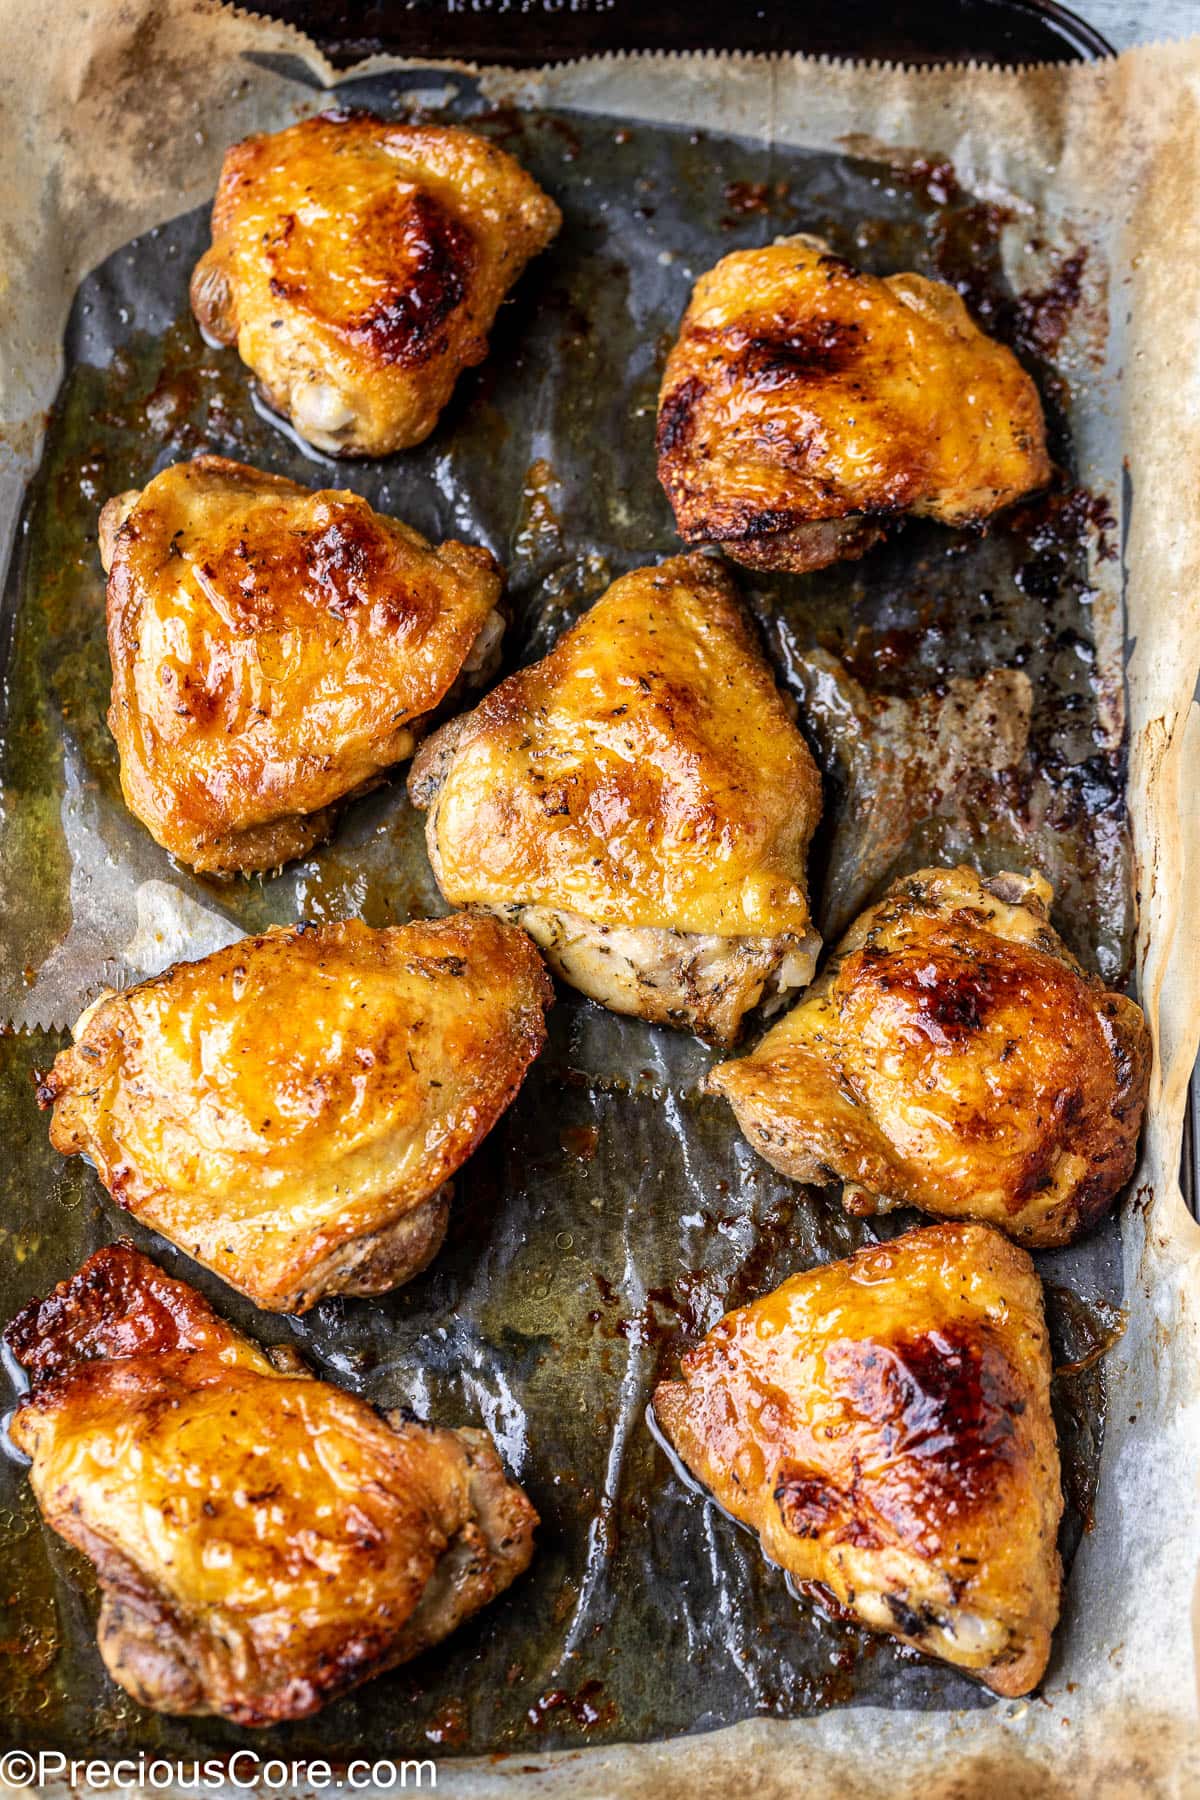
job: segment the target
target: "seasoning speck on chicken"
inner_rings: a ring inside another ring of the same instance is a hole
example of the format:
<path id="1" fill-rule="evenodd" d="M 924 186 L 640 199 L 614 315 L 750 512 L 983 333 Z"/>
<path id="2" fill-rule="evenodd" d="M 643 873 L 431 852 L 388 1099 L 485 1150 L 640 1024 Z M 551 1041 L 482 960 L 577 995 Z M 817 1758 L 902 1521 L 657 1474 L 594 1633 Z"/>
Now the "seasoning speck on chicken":
<path id="1" fill-rule="evenodd" d="M 272 406 L 318 449 L 335 454 L 379 456 L 420 443 L 432 431 L 461 371 L 482 362 L 496 310 L 528 261 L 547 246 L 562 224 L 558 208 L 511 156 L 483 138 L 459 127 L 392 123 L 361 113 L 329 112 L 270 135 L 252 136 L 227 151 L 214 206 L 212 248 L 198 261 L 191 282 L 192 311 L 209 339 L 236 347 Z"/>
<path id="2" fill-rule="evenodd" d="M 1050 1402 L 1051 1362 L 1040 1283 L 1028 1255 L 986 1226 L 954 1223 L 919 1229 L 792 1277 L 773 1292 L 726 1316 L 682 1362 L 681 1378 L 656 1388 L 653 1417 L 685 1464 L 732 1516 L 756 1532 L 766 1555 L 820 1602 L 976 1676 L 997 1695 L 1016 1696 L 1032 1690 L 1045 1670 L 1059 1610 L 1061 1573 L 1056 1541 L 1062 1506 L 1059 1459 Z"/>
<path id="3" fill-rule="evenodd" d="M 798 236 L 726 256 L 698 281 L 664 372 L 658 410 L 658 471 L 686 543 L 718 542 L 730 557 L 751 567 L 801 572 L 864 553 L 895 520 L 908 513 L 959 526 L 979 523 L 1049 481 L 1051 470 L 1038 391 L 1011 351 L 979 330 L 954 288 L 912 273 L 876 278 L 837 258 L 820 239 Z"/>
<path id="4" fill-rule="evenodd" d="M 428 850 L 442 893 L 454 905 L 488 908 L 529 931 L 561 978 L 613 1009 L 731 1043 L 752 1006 L 776 1003 L 811 978 L 817 947 L 807 901 L 806 851 L 822 807 L 820 781 L 810 753 L 741 609 L 729 575 L 713 558 L 695 554 L 637 570 L 617 581 L 543 660 L 508 677 L 472 713 L 435 732 L 414 762 L 408 787 L 415 804 L 429 808 Z"/>
<path id="5" fill-rule="evenodd" d="M 265 1352 L 223 1322 L 196 1291 L 168 1276 L 129 1244 L 102 1248 L 43 1301 L 33 1301 L 4 1333 L 9 1351 L 32 1379 L 9 1427 L 14 1445 L 31 1458 L 30 1483 L 46 1523 L 92 1562 L 101 1589 L 98 1646 L 109 1673 L 141 1705 L 175 1715 L 212 1715 L 253 1728 L 306 1717 L 339 1695 L 436 1644 L 510 1585 L 531 1561 L 537 1515 L 521 1488 L 508 1479 L 486 1431 L 440 1429 L 401 1415 L 384 1416 L 358 1397 L 312 1377 L 289 1349 Z"/>

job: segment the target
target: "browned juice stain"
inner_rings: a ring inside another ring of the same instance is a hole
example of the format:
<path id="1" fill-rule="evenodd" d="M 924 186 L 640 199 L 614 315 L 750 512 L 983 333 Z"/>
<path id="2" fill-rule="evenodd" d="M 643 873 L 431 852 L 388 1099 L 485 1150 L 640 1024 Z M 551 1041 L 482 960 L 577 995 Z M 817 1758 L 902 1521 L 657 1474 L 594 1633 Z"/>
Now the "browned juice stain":
<path id="1" fill-rule="evenodd" d="M 615 1706 L 605 1697 L 603 1684 L 597 1678 L 585 1682 L 573 1692 L 563 1688 L 553 1689 L 541 1696 L 529 1710 L 528 1721 L 535 1730 L 541 1730 L 549 1722 L 570 1722 L 581 1734 L 588 1734 L 598 1727 L 614 1723 L 617 1716 Z"/>
<path id="2" fill-rule="evenodd" d="M 560 1139 L 564 1153 L 582 1162 L 590 1162 L 595 1155 L 599 1140 L 599 1131 L 595 1125 L 579 1125 L 563 1128 Z"/>

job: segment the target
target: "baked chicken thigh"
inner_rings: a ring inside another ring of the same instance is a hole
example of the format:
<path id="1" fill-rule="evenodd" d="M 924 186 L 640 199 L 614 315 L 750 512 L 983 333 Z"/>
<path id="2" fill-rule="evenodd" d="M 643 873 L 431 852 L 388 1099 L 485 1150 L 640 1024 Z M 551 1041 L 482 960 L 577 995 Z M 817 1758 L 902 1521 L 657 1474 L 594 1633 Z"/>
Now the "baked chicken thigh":
<path id="1" fill-rule="evenodd" d="M 819 980 L 746 1059 L 722 1063 L 707 1076 L 707 1090 L 727 1096 L 746 1135 L 767 1161 L 801 1182 L 843 1181 L 847 1210 L 869 1214 L 908 1204 L 933 1214 L 986 1220 L 1029 1246 L 1063 1245 L 1093 1224 L 1132 1175 L 1149 1080 L 1150 1044 L 1140 1007 L 1082 970 L 1049 924 L 1051 889 L 1042 877 L 1005 874 L 982 880 L 968 868 L 926 870 L 900 881 L 848 931 Z"/>
<path id="2" fill-rule="evenodd" d="M 428 846 L 438 884 L 451 904 L 489 908 L 528 930 L 562 978 L 615 1011 L 693 1029 L 722 1043 L 734 1040 L 745 1012 L 764 998 L 802 986 L 811 977 L 817 944 L 806 897 L 806 852 L 820 812 L 821 790 L 814 763 L 719 564 L 694 555 L 636 571 L 617 581 L 542 661 L 505 679 L 474 711 L 431 736 L 413 766 L 408 787 L 415 804 L 429 807 Z"/>
<path id="3" fill-rule="evenodd" d="M 211 249 L 198 261 L 191 282 L 192 311 L 210 340 L 236 346 L 271 404 L 312 445 L 335 454 L 379 456 L 420 443 L 431 432 L 461 372 L 483 361 L 495 313 L 528 261 L 547 246 L 562 224 L 558 208 L 511 156 L 471 132 L 455 127 L 390 123 L 365 114 L 329 112 L 270 135 L 254 135 L 227 151 L 214 206 Z"/>
<path id="4" fill-rule="evenodd" d="M 488 551 L 450 541 L 435 550 L 419 534 L 348 492 L 306 490 L 289 481 L 216 456 L 165 469 L 144 488 L 109 500 L 100 517 L 101 556 L 108 574 L 108 635 L 114 682 L 108 722 L 118 744 L 125 802 L 161 845 L 197 870 L 220 874 L 273 868 L 304 853 L 330 833 L 336 803 L 377 783 L 392 765 L 409 757 L 419 736 L 455 684 L 482 674 L 500 642 L 502 573 Z"/>
<path id="5" fill-rule="evenodd" d="M 86 1154 L 117 1203 L 267 1309 L 302 1313 L 324 1294 L 376 1294 L 401 1284 L 429 1264 L 445 1237 L 452 1177 L 508 1107 L 545 1039 L 544 1014 L 553 994 L 539 957 L 524 934 L 484 916 L 416 921 L 377 931 L 358 921 L 268 931 L 92 1004 L 37 1091 L 41 1106 L 54 1108 L 50 1140 L 62 1154 Z"/>
<path id="6" fill-rule="evenodd" d="M 682 1379 L 658 1386 L 652 1403 L 657 1422 L 686 1465 L 728 1513 L 757 1532 L 766 1556 L 829 1608 L 970 1672 L 996 1693 L 1012 1697 L 1032 1690 L 1045 1670 L 1059 1609 L 1061 1570 L 1055 1541 L 1062 1508 L 1059 1460 L 1049 1398 L 1051 1367 L 1040 1285 L 1028 1255 L 985 1226 L 955 1223 L 921 1229 L 793 1277 L 772 1293 L 725 1317 L 682 1362 Z"/>
<path id="7" fill-rule="evenodd" d="M 264 1726 L 310 1714 L 338 1695 L 435 1644 L 511 1584 L 531 1561 L 536 1513 L 520 1487 L 508 1480 L 487 1432 L 436 1428 L 396 1414 L 386 1419 L 363 1401 L 308 1374 L 290 1351 L 264 1352 L 221 1321 L 202 1298 L 125 1243 L 101 1249 L 44 1301 L 30 1303 L 5 1333 L 8 1347 L 33 1380 L 10 1425 L 13 1443 L 32 1459 L 29 1479 L 46 1522 L 92 1561 L 102 1590 L 98 1648 L 111 1675 L 139 1704 L 177 1715 L 214 1714 L 243 1726 Z"/>
<path id="8" fill-rule="evenodd" d="M 696 286 L 663 375 L 658 416 L 659 475 L 685 542 L 718 542 L 729 556 L 752 567 L 802 572 L 864 553 L 901 514 L 925 515 L 952 526 L 976 525 L 1050 479 L 1038 391 L 1011 351 L 980 332 L 953 288 L 912 273 L 876 278 L 833 256 L 819 239 L 799 236 L 724 257 Z"/>

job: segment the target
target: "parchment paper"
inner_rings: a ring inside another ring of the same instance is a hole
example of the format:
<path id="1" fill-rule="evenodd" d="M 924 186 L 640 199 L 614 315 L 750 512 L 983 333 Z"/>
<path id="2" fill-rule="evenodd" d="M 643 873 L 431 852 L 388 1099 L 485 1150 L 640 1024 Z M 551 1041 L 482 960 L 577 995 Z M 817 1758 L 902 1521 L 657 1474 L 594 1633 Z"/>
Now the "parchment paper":
<path id="1" fill-rule="evenodd" d="M 497 117 L 524 107 L 581 117 L 563 139 L 562 188 L 589 180 L 586 119 L 652 121 L 761 146 L 770 189 L 773 156 L 809 152 L 875 160 L 880 192 L 946 160 L 959 187 L 1003 219 L 994 239 L 1015 295 L 1048 294 L 1072 245 L 1088 245 L 1081 295 L 1047 351 L 1064 379 L 1077 479 L 1114 500 L 1115 526 L 1094 517 L 1085 533 L 1098 679 L 1097 753 L 1118 755 L 1124 727 L 1119 679 L 1123 575 L 1131 816 L 1140 907 L 1136 971 L 1158 1050 L 1143 1160 L 1122 1235 L 1128 1329 L 1105 1363 L 1110 1407 L 1094 1521 L 1074 1563 L 1055 1665 L 1034 1703 L 986 1705 L 937 1671 L 900 1665 L 888 1699 L 653 1744 L 491 1762 L 443 1764 L 442 1788 L 457 1792 L 712 1793 L 738 1782 L 759 1793 L 1189 1794 L 1199 1778 L 1191 1607 L 1197 1567 L 1197 1234 L 1176 1187 L 1182 1112 L 1196 1041 L 1198 966 L 1195 672 L 1200 665 L 1197 293 L 1200 211 L 1194 188 L 1200 102 L 1200 46 L 1170 46 L 1096 66 L 1002 74 L 712 58 L 605 59 L 530 76 L 483 72 L 478 91 Z M 208 199 L 226 143 L 316 107 L 330 71 L 287 30 L 193 3 L 89 9 L 63 1 L 36 9 L 6 6 L 0 111 L 8 124 L 8 185 L 0 195 L 3 517 L 13 532 L 62 369 L 62 334 L 80 277 L 135 238 Z M 621 1185 L 632 1145 L 651 1182 L 669 1130 L 682 1155 L 710 1126 L 688 1118 L 700 1051 L 668 1033 L 644 1033 L 645 1079 L 629 1085 L 626 1026 L 569 1002 L 560 1011 L 547 1077 L 612 1095 L 599 1139 L 595 1106 L 562 1114 L 561 1158 L 530 1175 L 522 1115 L 469 1201 L 477 1222 L 520 1193 L 531 1315 L 508 1320 L 510 1349 L 459 1381 L 523 1478 L 529 1456 L 503 1385 L 528 1356 L 556 1356 L 554 1292 L 588 1260 L 573 1235 L 608 1191 L 621 1193 L 637 1245 L 639 1194 Z M 171 868 L 139 863 L 136 842 L 98 847 L 85 763 L 64 767 L 58 819 L 45 824 L 65 852 L 44 893 L 7 892 L 3 1007 L 19 1025 L 60 1027 L 96 986 L 211 947 L 256 905 L 312 904 L 296 887 L 267 901 L 198 896 Z M 29 1202 L 4 1245 L 29 1293 L 66 1274 L 77 1240 L 112 1230 L 85 1175 L 45 1152 L 39 1122 L 13 1098 L 28 1066 L 53 1048 L 53 1030 L 9 1039 L 3 1116 Z M 769 1284 L 786 1266 L 832 1253 L 828 1203 L 802 1196 L 789 1213 L 787 1186 L 726 1137 L 736 1231 L 775 1238 L 755 1271 L 733 1247 L 727 1278 Z M 539 599 L 521 649 L 532 655 L 605 577 L 584 555 L 568 575 L 553 533 L 589 496 L 518 469 L 517 531 Z M 88 1630 L 74 1566 L 25 1599 L 29 1679 L 51 1678 L 38 1650 L 53 1639 L 54 1677 L 87 1680 Z M 630 393 L 599 393 L 592 423 L 596 456 L 620 460 L 630 509 L 602 534 L 640 561 L 644 542 L 653 470 L 625 444 Z M 379 1309 L 376 1341 L 413 1378 L 464 1352 L 461 1332 L 438 1345 L 413 1328 L 414 1300 L 399 1295 Z M 740 1598 L 770 1584 L 743 1554 L 729 1610 L 691 1620 L 682 1584 L 679 1615 L 702 1655 L 709 1640 L 754 1657 Z M 418 1304 L 441 1303 L 448 1325 L 488 1302 L 488 1262 L 449 1258 Z M 457 104 L 462 72 L 380 70 L 396 96 L 416 86 L 425 109 Z M 793 666 L 788 616 L 755 599 L 777 656 L 798 688 L 814 697 L 829 668 Z M 404 508 L 425 529 L 456 526 L 450 464 L 429 467 L 428 517 Z M 370 1368 L 336 1355 L 345 1322 L 331 1315 L 314 1345 L 334 1374 L 371 1392 Z M 35 967 L 24 955 L 38 907 L 60 909 L 65 925 Z M 707 1239 L 696 1330 L 711 1324 L 724 1266 Z M 669 271 L 679 246 L 654 239 L 659 196 L 646 192 L 647 264 Z M 368 858 L 382 814 L 354 821 L 349 848 Z M 645 1652 L 647 1690 L 670 1679 L 670 1659 Z M 71 571 L 56 574 L 60 625 L 71 626 Z M 6 813 L 46 805 L 46 793 L 8 791 Z M 343 1725 L 371 1734 L 370 1701 L 360 1696 Z M 109 268 L 104 290 L 116 306 L 140 304 Z M 1098 963 L 1121 954 L 1097 929 L 1084 934 Z M 556 1742 L 555 1715 L 587 1702 L 572 1688 L 546 1709 Z M 76 1612 L 39 1638 L 38 1607 Z M 790 1627 L 803 1635 L 830 1630 L 797 1611 Z M 1029 319 L 1054 336 L 1053 309 L 1030 307 Z M 643 404 L 653 406 L 653 355 L 646 356 Z M 354 901 L 351 867 L 330 908 Z M 162 449 L 181 426 L 165 406 Z M 433 903 L 428 891 L 408 892 L 408 911 Z M 466 1692 L 476 1671 L 474 1652 L 457 1679 Z M 510 1606 L 495 1631 L 523 1624 Z M 269 464 L 292 472 L 278 444 Z M 744 195 L 727 200 L 744 225 Z M 643 1328 L 658 1316 L 644 1294 Z"/>

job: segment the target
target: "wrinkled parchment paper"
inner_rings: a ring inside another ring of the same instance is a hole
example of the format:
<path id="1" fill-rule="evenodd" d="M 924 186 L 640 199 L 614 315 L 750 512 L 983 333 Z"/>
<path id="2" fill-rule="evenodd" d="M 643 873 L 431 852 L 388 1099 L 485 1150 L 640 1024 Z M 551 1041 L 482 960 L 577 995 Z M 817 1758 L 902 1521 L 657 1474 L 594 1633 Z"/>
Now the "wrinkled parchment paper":
<path id="1" fill-rule="evenodd" d="M 925 1665 L 899 1668 L 887 1699 L 651 1744 L 540 1756 L 525 1743 L 512 1761 L 442 1763 L 443 1791 L 707 1794 L 737 1783 L 763 1794 L 1189 1794 L 1198 1781 L 1191 1607 L 1197 1567 L 1197 1240 L 1176 1183 L 1182 1113 L 1197 1032 L 1196 668 L 1200 666 L 1197 299 L 1200 211 L 1193 178 L 1200 141 L 1200 46 L 1134 51 L 1114 64 L 1004 74 L 712 58 L 604 59 L 535 75 L 481 74 L 478 91 L 496 114 L 528 107 L 586 119 L 653 121 L 760 145 L 766 157 L 811 151 L 874 161 L 884 190 L 893 171 L 946 160 L 960 186 L 1009 221 L 998 240 L 1014 292 L 1049 292 L 1067 244 L 1089 245 L 1082 295 L 1053 346 L 1054 366 L 1095 400 L 1070 405 L 1074 469 L 1086 487 L 1111 494 L 1124 457 L 1116 558 L 1090 544 L 1097 663 L 1119 668 L 1123 576 L 1130 790 L 1140 908 L 1136 974 L 1159 1048 L 1143 1160 L 1122 1228 L 1128 1330 L 1107 1359 L 1108 1423 L 1094 1524 L 1074 1561 L 1058 1653 L 1041 1696 L 1029 1703 L 990 1703 Z M 5 5 L 0 113 L 10 124 L 0 215 L 0 519 L 9 548 L 61 371 L 62 334 L 80 277 L 125 245 L 208 200 L 226 143 L 319 106 L 330 71 L 286 29 L 195 3 L 25 6 Z M 13 1175 L 37 1202 L 2 1242 L 30 1293 L 68 1272 L 67 1248 L 100 1226 L 94 1182 L 51 1156 L 18 1083 L 100 981 L 139 974 L 257 923 L 219 894 L 204 898 L 165 863 L 95 841 L 95 809 L 79 767 L 66 766 L 47 836 L 66 850 L 42 891 L 4 891 L 3 1012 L 33 1031 L 6 1040 L 4 1117 Z M 530 1170 L 537 1135 L 519 1109 L 502 1154 L 469 1193 L 476 1215 L 521 1196 L 495 1255 L 526 1245 L 528 1316 L 506 1318 L 508 1356 L 484 1358 L 458 1382 L 521 1476 L 529 1453 L 506 1381 L 555 1362 L 555 1293 L 586 1254 L 588 1208 L 604 1211 L 606 1190 L 626 1197 L 632 1262 L 641 1251 L 638 1192 L 622 1185 L 632 1145 L 651 1181 L 672 1128 L 683 1150 L 708 1128 L 689 1117 L 701 1053 L 686 1040 L 646 1032 L 643 1080 L 628 1084 L 629 1027 L 568 1002 L 560 1009 L 550 1067 L 564 1086 L 614 1077 L 608 1108 L 562 1106 L 561 1158 Z M 448 1323 L 439 1343 L 417 1325 L 408 1291 L 380 1305 L 372 1332 L 349 1331 L 336 1311 L 314 1332 L 315 1349 L 334 1375 L 371 1393 L 371 1356 L 436 1383 L 440 1359 L 461 1362 L 472 1341 L 457 1324 L 487 1310 L 489 1266 L 475 1248 L 446 1258 L 422 1304 L 441 1303 Z M 522 551 L 544 594 L 524 651 L 537 653 L 565 616 L 553 599 L 587 600 L 605 576 L 584 559 L 555 590 L 554 523 L 588 500 L 553 470 L 517 486 Z M 824 1203 L 801 1196 L 785 1216 L 788 1186 L 735 1146 L 728 1174 L 741 1206 L 733 1229 L 775 1228 L 774 1257 L 834 1254 Z M 692 1618 L 684 1585 L 669 1649 L 645 1662 L 648 1693 L 670 1678 L 672 1655 L 704 1655 L 707 1637 L 754 1659 L 741 1594 L 772 1585 L 743 1553 L 725 1610 Z M 93 1658 L 75 1564 L 27 1598 L 26 1674 L 40 1680 L 38 1606 L 57 1607 L 68 1665 Z M 402 105 L 414 99 L 435 117 L 459 95 L 460 73 L 371 66 Z M 637 561 L 642 500 L 653 470 L 629 462 L 629 517 L 604 522 Z M 423 528 L 458 530 L 450 468 L 431 468 Z M 621 458 L 625 395 L 598 396 L 595 455 Z M 784 631 L 772 646 L 815 710 L 829 701 L 827 664 L 792 670 Z M 486 1625 L 470 1658 L 443 1657 L 448 1692 L 469 1690 L 487 1648 Z M 342 1733 L 377 1744 L 366 1689 L 343 1710 Z M 1122 694 L 1112 683 L 1097 728 L 1099 747 L 1120 743 Z M 370 861 L 383 816 L 357 814 L 350 849 Z M 645 193 L 649 258 L 666 270 L 678 248 L 652 237 L 658 197 Z M 128 1727 L 119 1699 L 91 1721 L 98 1738 Z M 565 133 L 562 188 L 590 177 Z M 45 794 L 4 790 L 6 817 L 47 803 Z M 58 921 L 44 956 L 28 960 L 40 913 Z M 658 1318 L 647 1294 L 632 1339 L 640 1353 Z M 594 1703 L 567 1683 L 546 1718 Z M 949 725 L 970 724 L 972 693 L 949 695 Z M 626 1329 L 612 1347 L 618 1377 L 635 1363 Z M 135 283 L 123 300 L 110 268 L 105 294 L 117 308 L 140 304 Z M 71 606 L 69 571 L 50 571 L 60 608 Z M 680 1527 L 671 1514 L 655 1557 L 672 1556 Z M 331 911 L 354 901 L 353 867 L 344 872 Z M 828 1629 L 797 1609 L 789 1627 L 809 1637 Z M 719 1288 L 722 1255 L 705 1242 L 706 1273 Z M 573 1616 L 596 1626 L 585 1591 L 572 1596 Z M 262 1335 L 287 1335 L 287 1324 L 244 1319 Z M 453 1751 L 458 1724 L 449 1704 L 442 1744 Z M 495 1630 L 518 1632 L 521 1616 L 509 1606 Z M 292 887 L 287 898 L 311 912 L 314 895 Z M 406 909 L 424 910 L 434 895 L 412 890 Z M 27 1513 L 0 1530 L 37 1531 Z M 758 1286 L 783 1272 L 768 1255 Z M 293 473 L 282 444 L 269 463 Z M 688 1532 L 721 1532 L 691 1515 Z M 176 426 L 165 398 L 163 442 Z"/>

